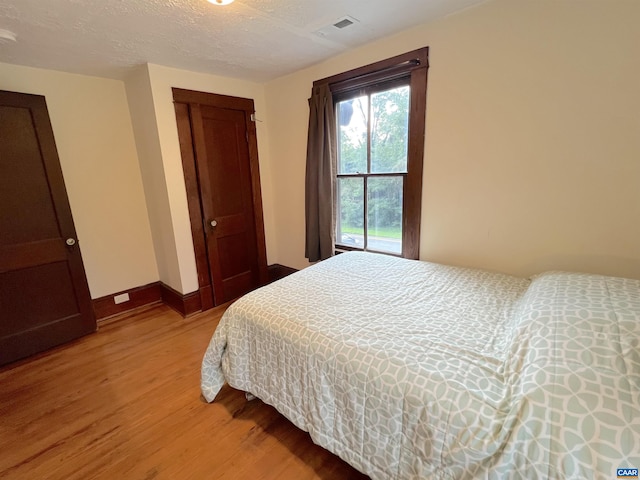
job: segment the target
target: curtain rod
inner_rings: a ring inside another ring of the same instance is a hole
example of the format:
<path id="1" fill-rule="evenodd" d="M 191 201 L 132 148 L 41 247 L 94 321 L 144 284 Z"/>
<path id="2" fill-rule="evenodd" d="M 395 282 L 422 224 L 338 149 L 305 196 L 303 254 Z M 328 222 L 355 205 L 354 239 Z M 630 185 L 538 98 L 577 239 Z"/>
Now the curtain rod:
<path id="1" fill-rule="evenodd" d="M 379 80 L 393 80 L 408 75 L 412 75 L 412 71 L 429 68 L 429 47 L 423 47 L 418 49 L 367 65 L 363 66 L 341 73 L 320 79 L 313 82 L 314 89 L 323 85 L 327 85 L 332 93 L 336 93 L 373 84 Z"/>
<path id="2" fill-rule="evenodd" d="M 343 92 L 368 86 L 379 81 L 391 81 L 395 79 L 410 75 L 413 70 L 422 66 L 421 59 L 414 58 L 399 63 L 359 74 L 347 76 L 340 75 L 331 82 L 331 78 L 325 79 L 332 94 L 336 95 Z M 314 82 L 314 87 L 323 84 Z"/>
<path id="3" fill-rule="evenodd" d="M 411 59 L 406 61 L 377 70 L 364 73 L 360 75 L 353 76 L 348 80 L 359 80 L 367 77 L 374 76 L 382 74 L 387 74 L 397 70 L 403 72 L 410 69 L 421 65 L 420 59 Z M 329 85 L 342 83 L 340 80 L 335 82 L 329 82 Z"/>
<path id="4" fill-rule="evenodd" d="M 429 47 L 423 47 L 418 49 L 411 51 L 380 61 L 321 79 L 314 81 L 312 85 L 316 86 L 324 84 L 332 85 L 348 79 L 352 79 L 369 76 L 377 74 L 384 75 L 384 72 L 407 69 L 410 70 L 417 68 L 428 68 L 429 64 L 428 55 L 429 51 Z"/>
<path id="5" fill-rule="evenodd" d="M 368 78 L 380 76 L 382 75 L 386 78 L 393 77 L 394 72 L 399 74 L 409 72 L 412 68 L 420 66 L 420 59 L 415 58 L 400 63 L 376 70 L 351 77 L 347 80 L 338 80 L 334 82 L 328 82 L 332 90 L 343 82 L 347 81 L 352 82 L 359 82 Z"/>

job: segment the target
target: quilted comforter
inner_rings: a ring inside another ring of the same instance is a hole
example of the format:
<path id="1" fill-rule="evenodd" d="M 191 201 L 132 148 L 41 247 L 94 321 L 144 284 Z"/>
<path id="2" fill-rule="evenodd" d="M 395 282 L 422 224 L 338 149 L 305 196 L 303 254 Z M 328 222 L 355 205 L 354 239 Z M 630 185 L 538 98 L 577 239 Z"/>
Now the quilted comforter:
<path id="1" fill-rule="evenodd" d="M 298 427 L 309 432 L 313 440 L 374 479 L 528 478 L 552 479 L 614 478 L 618 467 L 640 467 L 640 281 L 583 274 L 549 273 L 527 280 L 500 274 L 357 252 L 341 254 L 246 295 L 227 310 L 207 348 L 202 365 L 202 393 L 211 402 L 224 384 L 252 393 L 281 412 Z"/>

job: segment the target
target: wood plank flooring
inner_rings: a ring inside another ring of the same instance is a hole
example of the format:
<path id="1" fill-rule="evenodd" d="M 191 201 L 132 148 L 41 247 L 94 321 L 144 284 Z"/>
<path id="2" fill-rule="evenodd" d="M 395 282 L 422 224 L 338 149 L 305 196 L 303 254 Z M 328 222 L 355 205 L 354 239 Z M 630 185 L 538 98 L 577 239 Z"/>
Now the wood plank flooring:
<path id="1" fill-rule="evenodd" d="M 157 305 L 122 317 L 101 327 L 97 333 L 32 358 L 0 369 L 0 479 L 120 479 L 297 479 L 367 479 L 334 455 L 313 444 L 308 435 L 295 427 L 271 407 L 258 400 L 247 402 L 243 394 L 226 386 L 212 405 L 201 399 L 199 387 L 200 361 L 225 306 L 185 319 L 165 305 Z"/>

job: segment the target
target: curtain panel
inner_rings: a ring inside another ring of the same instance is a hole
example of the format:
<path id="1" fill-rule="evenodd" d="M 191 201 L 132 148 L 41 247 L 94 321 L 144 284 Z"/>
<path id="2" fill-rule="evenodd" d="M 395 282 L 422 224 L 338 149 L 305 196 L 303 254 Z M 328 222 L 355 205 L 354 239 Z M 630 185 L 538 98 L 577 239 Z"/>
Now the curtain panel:
<path id="1" fill-rule="evenodd" d="M 311 97 L 309 101 L 310 108 L 306 166 L 305 191 L 305 207 L 306 229 L 305 256 L 312 262 L 326 259 L 334 255 L 335 247 L 335 177 L 337 166 L 337 153 L 335 112 L 332 95 L 328 84 L 321 84 L 313 88 Z"/>

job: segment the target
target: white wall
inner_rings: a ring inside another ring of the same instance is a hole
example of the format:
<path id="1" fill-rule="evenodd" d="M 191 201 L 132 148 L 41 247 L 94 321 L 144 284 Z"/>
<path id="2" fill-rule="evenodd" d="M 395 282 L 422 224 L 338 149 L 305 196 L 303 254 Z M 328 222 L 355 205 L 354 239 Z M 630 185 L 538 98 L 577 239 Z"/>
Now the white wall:
<path id="1" fill-rule="evenodd" d="M 124 86 L 122 82 L 111 80 L 6 64 L 0 64 L 0 89 L 41 95 L 45 95 L 61 165 L 92 297 L 96 298 L 119 291 L 157 281 L 158 277 L 137 156 Z"/>
<path id="2" fill-rule="evenodd" d="M 304 257 L 304 172 L 308 102 L 312 81 L 423 46 L 430 46 L 430 56 L 421 248 L 421 258 L 524 275 L 548 269 L 582 270 L 640 278 L 640 60 L 640 2 L 633 0 L 602 1 L 496 0 L 352 51 L 318 65 L 271 82 L 266 86 L 273 200 L 267 207 L 276 211 L 277 263 L 302 268 L 308 264 Z"/>
<path id="3" fill-rule="evenodd" d="M 166 284 L 172 286 L 181 286 L 181 280 L 171 213 L 170 203 L 166 187 L 166 179 L 163 165 L 150 80 L 147 65 L 142 65 L 129 75 L 125 83 L 128 101 L 136 143 L 150 225 L 154 247 L 156 264 L 159 272 L 159 278 Z"/>
<path id="4" fill-rule="evenodd" d="M 142 68 L 128 79 L 127 84 L 141 162 L 156 247 L 160 252 L 157 257 L 161 279 L 166 284 L 183 294 L 198 290 L 198 282 L 182 164 L 172 92 L 173 87 L 253 99 L 255 105 L 257 118 L 263 121 L 257 123 L 258 150 L 263 198 L 268 260 L 276 256 L 277 245 L 275 239 L 275 210 L 271 208 L 273 193 L 268 151 L 267 119 L 263 86 L 255 83 L 150 64 Z"/>

